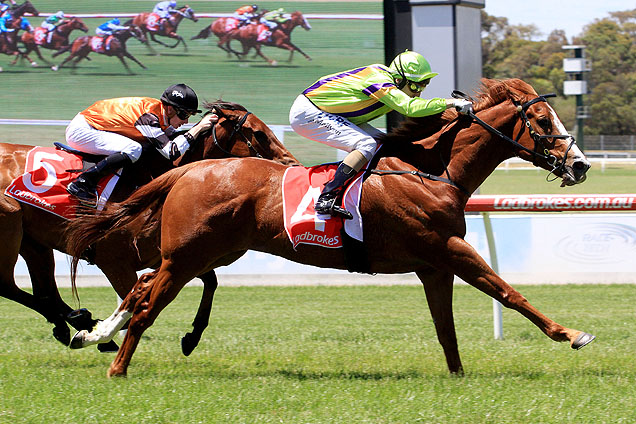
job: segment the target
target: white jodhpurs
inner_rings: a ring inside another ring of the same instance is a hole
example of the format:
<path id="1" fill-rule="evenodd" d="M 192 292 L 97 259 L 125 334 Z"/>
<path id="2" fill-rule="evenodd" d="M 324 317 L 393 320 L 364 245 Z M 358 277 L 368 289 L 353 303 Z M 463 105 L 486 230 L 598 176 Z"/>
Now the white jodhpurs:
<path id="1" fill-rule="evenodd" d="M 309 139 L 349 152 L 356 150 L 362 153 L 369 162 L 377 148 L 377 142 L 374 137 L 381 135 L 381 131 L 366 123 L 357 125 L 340 116 L 325 112 L 316 107 L 311 101 L 301 94 L 296 99 L 291 108 L 289 116 L 291 128 L 297 133 Z"/>
<path id="2" fill-rule="evenodd" d="M 138 160 L 142 153 L 142 146 L 137 142 L 129 138 L 119 134 L 111 132 L 98 130 L 89 125 L 82 114 L 77 114 L 66 129 L 66 141 L 69 146 L 80 151 L 92 154 L 101 155 L 108 155 L 116 153 L 125 153 L 134 163 Z"/>

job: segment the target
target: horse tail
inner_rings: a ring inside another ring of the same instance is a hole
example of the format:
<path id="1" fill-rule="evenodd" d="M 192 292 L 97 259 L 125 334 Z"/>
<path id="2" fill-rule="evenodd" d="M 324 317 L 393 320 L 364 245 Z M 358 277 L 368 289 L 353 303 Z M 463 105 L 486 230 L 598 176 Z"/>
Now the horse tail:
<path id="1" fill-rule="evenodd" d="M 77 268 L 80 259 L 85 256 L 93 256 L 88 252 L 92 245 L 140 217 L 148 211 L 153 211 L 145 216 L 144 228 L 153 217 L 153 225 L 160 222 L 160 213 L 164 201 L 175 184 L 193 166 L 197 164 L 195 163 L 184 165 L 170 171 L 153 180 L 136 191 L 127 199 L 119 203 L 108 204 L 104 210 L 96 214 L 82 216 L 70 221 L 65 232 L 66 238 L 66 253 L 72 256 L 71 267 L 71 284 L 73 295 L 77 294 L 76 286 Z"/>
<path id="2" fill-rule="evenodd" d="M 200 39 L 207 39 L 209 36 L 211 31 L 211 27 L 212 26 L 208 25 L 196 35 L 192 37 L 191 36 L 191 40 Z"/>

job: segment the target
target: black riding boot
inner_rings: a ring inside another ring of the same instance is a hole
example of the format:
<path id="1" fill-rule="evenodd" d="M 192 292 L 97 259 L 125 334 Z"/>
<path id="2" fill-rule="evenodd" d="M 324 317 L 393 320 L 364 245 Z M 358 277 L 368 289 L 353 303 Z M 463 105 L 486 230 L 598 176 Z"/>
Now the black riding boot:
<path id="1" fill-rule="evenodd" d="M 356 175 L 356 173 L 353 168 L 343 163 L 340 163 L 332 180 L 327 183 L 314 206 L 316 213 L 321 214 L 326 214 L 334 216 L 340 216 L 346 219 L 352 219 L 353 215 L 348 211 L 342 207 L 336 205 L 337 200 L 342 196 L 345 185 Z"/>
<path id="2" fill-rule="evenodd" d="M 67 192 L 85 202 L 94 203 L 97 197 L 97 185 L 100 179 L 106 176 L 110 173 L 126 165 L 132 163 L 131 159 L 124 153 L 116 153 L 110 155 L 82 173 L 73 181 L 67 187 Z"/>

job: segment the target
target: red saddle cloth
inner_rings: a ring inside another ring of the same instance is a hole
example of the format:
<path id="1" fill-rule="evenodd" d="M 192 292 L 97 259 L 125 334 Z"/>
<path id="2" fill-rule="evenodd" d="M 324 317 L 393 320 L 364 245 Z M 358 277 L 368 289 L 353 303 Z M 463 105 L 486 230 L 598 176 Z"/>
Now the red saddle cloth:
<path id="1" fill-rule="evenodd" d="M 161 18 L 158 14 L 154 13 L 151 13 L 147 16 L 146 21 L 146 26 L 148 30 L 154 32 L 159 31 Z"/>
<path id="2" fill-rule="evenodd" d="M 338 248 L 342 247 L 341 231 L 343 226 L 343 219 L 338 217 L 334 218 L 329 215 L 317 215 L 314 209 L 314 205 L 326 183 L 332 179 L 339 164 L 327 164 L 308 168 L 298 166 L 288 168 L 283 177 L 282 187 L 284 223 L 287 234 L 295 249 L 301 243 L 331 248 Z M 362 181 L 362 173 L 346 188 L 343 198 L 345 206 L 354 216 L 354 220 L 346 220 L 345 229 L 349 235 L 362 241 L 362 222 L 358 207 L 360 198 Z"/>
<path id="3" fill-rule="evenodd" d="M 100 53 L 104 53 L 109 46 L 114 36 L 110 35 L 104 38 L 100 36 L 93 36 L 90 41 L 91 49 L 95 52 Z"/>
<path id="4" fill-rule="evenodd" d="M 36 27 L 33 33 L 34 40 L 37 45 L 44 45 L 46 42 L 47 34 L 47 30 L 41 27 Z"/>
<path id="5" fill-rule="evenodd" d="M 5 194 L 19 201 L 47 211 L 63 218 L 70 219 L 75 217 L 75 211 L 80 201 L 66 192 L 66 186 L 79 175 L 83 166 L 82 159 L 76 155 L 50 147 L 36 147 L 28 152 L 24 173 L 13 181 L 5 190 Z M 99 188 L 100 199 L 98 209 L 103 207 L 108 196 L 112 191 L 118 179 L 118 175 L 114 174 L 100 181 Z"/>

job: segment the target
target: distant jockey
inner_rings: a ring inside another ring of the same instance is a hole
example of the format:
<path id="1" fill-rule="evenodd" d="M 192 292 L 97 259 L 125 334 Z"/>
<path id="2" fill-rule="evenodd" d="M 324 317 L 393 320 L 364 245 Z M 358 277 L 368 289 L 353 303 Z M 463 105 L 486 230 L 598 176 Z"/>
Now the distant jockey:
<path id="1" fill-rule="evenodd" d="M 58 11 L 57 13 L 46 18 L 46 19 L 41 25 L 47 32 L 47 44 L 50 44 L 53 33 L 56 27 L 61 23 L 64 18 L 64 14 L 63 11 Z"/>
<path id="2" fill-rule="evenodd" d="M 160 28 L 163 32 L 165 21 L 169 19 L 173 14 L 178 13 L 176 9 L 177 2 L 173 0 L 169 0 L 167 1 L 163 1 L 156 4 L 152 12 L 156 14 L 161 18 L 159 24 Z"/>
<path id="3" fill-rule="evenodd" d="M 257 15 L 258 6 L 254 4 L 255 5 L 246 5 L 239 8 L 233 13 L 232 17 L 239 21 L 239 27 L 249 24 Z"/>
<path id="4" fill-rule="evenodd" d="M 120 21 L 119 18 L 114 18 L 98 26 L 95 31 L 97 35 L 104 37 L 109 36 L 107 35 L 112 35 L 114 31 L 125 30 L 129 29 L 129 27 L 120 25 Z"/>
<path id="5" fill-rule="evenodd" d="M 3 0 L 0 0 L 0 17 L 2 17 L 6 14 L 9 14 L 10 12 L 11 5 L 10 5 Z M 15 6 L 16 4 L 17 3 L 13 0 L 10 0 L 12 5 Z"/>

